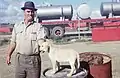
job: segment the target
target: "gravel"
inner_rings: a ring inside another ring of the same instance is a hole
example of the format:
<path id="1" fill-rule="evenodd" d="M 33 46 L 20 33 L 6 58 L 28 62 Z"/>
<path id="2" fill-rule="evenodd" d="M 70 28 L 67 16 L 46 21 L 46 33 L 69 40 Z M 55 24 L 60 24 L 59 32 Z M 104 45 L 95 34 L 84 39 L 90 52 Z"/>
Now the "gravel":
<path id="1" fill-rule="evenodd" d="M 120 76 L 120 66 L 119 68 L 120 64 L 120 41 L 113 41 L 109 42 L 77 42 L 69 44 L 59 45 L 57 45 L 58 47 L 63 48 L 72 48 L 80 53 L 87 52 L 95 52 L 104 53 L 110 55 L 112 58 L 112 72 L 113 78 L 119 78 Z M 0 78 L 14 78 L 14 67 L 15 69 L 14 64 L 15 64 L 14 61 L 15 54 L 14 52 L 12 58 L 11 63 L 12 61 L 11 65 L 8 66 L 5 62 L 6 51 L 8 46 L 9 45 L 2 45 L 4 46 L 0 46 Z M 42 61 L 42 69 L 41 73 L 43 73 L 45 69 L 52 67 L 52 66 L 48 57 L 47 53 L 41 53 Z M 45 78 L 42 74 L 41 78 Z"/>

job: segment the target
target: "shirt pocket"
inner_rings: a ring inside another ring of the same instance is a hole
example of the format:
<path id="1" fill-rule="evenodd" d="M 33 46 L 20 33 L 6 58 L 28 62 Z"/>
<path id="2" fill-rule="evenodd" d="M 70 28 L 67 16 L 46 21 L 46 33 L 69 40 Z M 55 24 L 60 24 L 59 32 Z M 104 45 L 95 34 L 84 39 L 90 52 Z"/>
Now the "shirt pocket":
<path id="1" fill-rule="evenodd" d="M 30 37 L 32 41 L 36 41 L 37 39 L 37 33 L 35 32 L 31 32 L 30 35 Z"/>

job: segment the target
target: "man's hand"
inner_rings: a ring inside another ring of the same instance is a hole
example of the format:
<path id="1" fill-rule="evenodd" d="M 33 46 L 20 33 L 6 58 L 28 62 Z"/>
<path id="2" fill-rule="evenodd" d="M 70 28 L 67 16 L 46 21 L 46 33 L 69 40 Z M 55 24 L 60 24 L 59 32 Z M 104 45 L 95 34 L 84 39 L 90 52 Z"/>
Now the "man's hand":
<path id="1" fill-rule="evenodd" d="M 7 52 L 6 63 L 9 65 L 12 63 L 10 62 L 11 60 L 11 56 L 16 46 L 16 43 L 12 42 L 11 41 L 11 44 L 10 44 Z"/>
<path id="2" fill-rule="evenodd" d="M 11 56 L 7 55 L 6 60 L 6 62 L 9 66 L 11 63 L 10 59 L 11 61 Z"/>

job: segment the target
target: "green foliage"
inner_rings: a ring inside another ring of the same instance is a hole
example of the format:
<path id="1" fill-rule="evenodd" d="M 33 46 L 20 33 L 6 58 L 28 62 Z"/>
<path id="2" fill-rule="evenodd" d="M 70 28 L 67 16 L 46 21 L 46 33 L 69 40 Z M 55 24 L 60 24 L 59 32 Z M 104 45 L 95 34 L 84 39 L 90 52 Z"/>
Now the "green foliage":
<path id="1" fill-rule="evenodd" d="M 0 41 L 0 46 L 7 44 L 11 41 L 10 40 L 6 38 L 5 38 L 1 40 Z"/>

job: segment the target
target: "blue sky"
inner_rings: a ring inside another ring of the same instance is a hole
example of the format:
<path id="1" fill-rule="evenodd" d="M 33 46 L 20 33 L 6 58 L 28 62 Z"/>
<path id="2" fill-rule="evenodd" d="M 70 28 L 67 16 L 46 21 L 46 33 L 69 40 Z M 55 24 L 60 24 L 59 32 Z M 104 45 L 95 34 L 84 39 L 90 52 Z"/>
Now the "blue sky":
<path id="1" fill-rule="evenodd" d="M 74 6 L 79 6 L 81 3 L 86 2 L 91 8 L 95 9 L 100 7 L 101 2 L 109 2 L 113 0 L 32 0 L 38 3 L 44 2 L 44 1 L 54 4 L 72 4 Z"/>
<path id="2" fill-rule="evenodd" d="M 23 13 L 21 9 L 21 8 L 25 2 L 25 1 L 29 1 L 28 0 L 0 0 L 0 23 L 3 22 L 12 22 L 19 21 L 23 19 Z M 88 5 L 91 9 L 92 12 L 91 17 L 96 18 L 97 16 L 97 18 L 101 17 L 100 14 L 100 8 L 101 2 L 112 2 L 112 0 L 30 0 L 31 1 L 32 1 L 37 5 L 42 5 L 43 1 L 44 2 L 50 3 L 54 5 L 60 4 L 58 5 L 67 4 L 71 4 L 73 6 L 74 10 L 75 13 L 75 11 L 81 3 L 85 3 L 84 2 L 88 4 Z M 113 0 L 113 1 L 117 1 L 115 0 Z"/>

